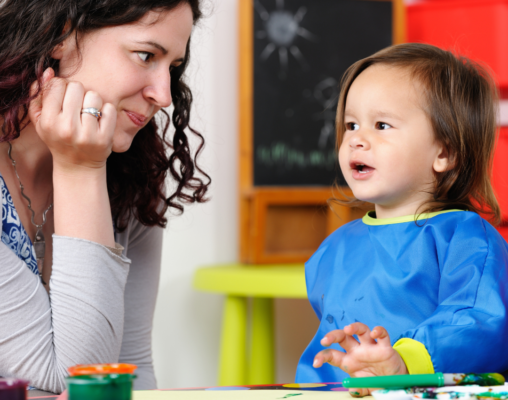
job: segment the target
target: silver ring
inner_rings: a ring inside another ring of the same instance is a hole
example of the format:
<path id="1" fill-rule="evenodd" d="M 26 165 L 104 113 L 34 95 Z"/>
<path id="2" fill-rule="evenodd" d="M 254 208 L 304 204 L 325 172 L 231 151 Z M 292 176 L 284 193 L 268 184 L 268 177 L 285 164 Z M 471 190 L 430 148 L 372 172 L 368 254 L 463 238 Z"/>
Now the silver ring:
<path id="1" fill-rule="evenodd" d="M 99 119 L 102 117 L 102 113 L 97 109 L 92 107 L 88 108 L 85 108 L 81 110 L 81 114 L 87 113 Z"/>

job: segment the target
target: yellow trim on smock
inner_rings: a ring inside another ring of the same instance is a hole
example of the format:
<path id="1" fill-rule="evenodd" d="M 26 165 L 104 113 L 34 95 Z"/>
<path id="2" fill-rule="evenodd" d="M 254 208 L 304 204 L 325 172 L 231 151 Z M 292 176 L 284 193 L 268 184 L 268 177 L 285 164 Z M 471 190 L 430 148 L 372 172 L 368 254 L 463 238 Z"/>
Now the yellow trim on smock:
<path id="1" fill-rule="evenodd" d="M 382 225 L 387 225 L 400 223 L 411 222 L 415 222 L 415 215 L 410 215 L 398 217 L 390 218 L 379 219 L 371 216 L 370 214 L 375 212 L 370 210 L 361 220 L 367 225 L 373 225 L 377 226 Z M 441 214 L 452 212 L 459 212 L 465 210 L 452 209 L 454 210 L 445 210 L 436 212 L 419 214 L 417 217 L 417 221 L 431 218 Z"/>
<path id="2" fill-rule="evenodd" d="M 410 338 L 402 338 L 395 343 L 393 347 L 399 354 L 405 363 L 409 374 L 434 374 L 435 372 L 431 358 L 426 348 L 422 343 Z"/>

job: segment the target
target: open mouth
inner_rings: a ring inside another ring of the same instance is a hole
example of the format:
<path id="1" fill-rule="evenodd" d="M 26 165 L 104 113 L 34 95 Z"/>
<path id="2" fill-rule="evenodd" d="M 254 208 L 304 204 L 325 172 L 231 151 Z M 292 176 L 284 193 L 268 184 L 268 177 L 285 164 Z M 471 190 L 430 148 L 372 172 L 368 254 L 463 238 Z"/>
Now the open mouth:
<path id="1" fill-rule="evenodd" d="M 358 173 L 362 174 L 366 174 L 373 171 L 375 169 L 374 168 L 366 164 L 365 164 L 358 162 L 352 162 L 350 165 L 352 169 L 357 171 Z"/>

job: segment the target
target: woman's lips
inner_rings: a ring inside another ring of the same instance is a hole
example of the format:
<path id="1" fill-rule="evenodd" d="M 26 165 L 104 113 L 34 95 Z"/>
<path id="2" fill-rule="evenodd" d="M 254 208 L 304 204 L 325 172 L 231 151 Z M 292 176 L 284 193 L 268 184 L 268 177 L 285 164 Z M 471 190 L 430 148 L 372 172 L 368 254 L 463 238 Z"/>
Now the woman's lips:
<path id="1" fill-rule="evenodd" d="M 141 127 L 144 125 L 147 118 L 144 116 L 134 112 L 133 111 L 125 110 L 125 111 L 127 115 L 130 119 L 136 126 Z"/>

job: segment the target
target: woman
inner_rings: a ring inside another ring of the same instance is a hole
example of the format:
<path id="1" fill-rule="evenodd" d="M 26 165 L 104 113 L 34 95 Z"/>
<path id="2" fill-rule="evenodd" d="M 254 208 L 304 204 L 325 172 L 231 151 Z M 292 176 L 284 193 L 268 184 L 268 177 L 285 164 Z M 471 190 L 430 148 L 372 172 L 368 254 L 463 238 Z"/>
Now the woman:
<path id="1" fill-rule="evenodd" d="M 162 228 L 166 226 L 165 212 L 171 207 L 183 212 L 182 203 L 203 202 L 210 180 L 196 165 L 196 157 L 204 145 L 201 135 L 189 128 L 202 142 L 195 154 L 190 151 L 185 130 L 188 126 L 192 96 L 182 77 L 189 60 L 189 45 L 192 28 L 201 15 L 199 0 L 65 0 L 53 1 L 7 0 L 0 7 L 0 182 L 2 205 L 0 265 L 0 376 L 15 376 L 29 380 L 35 388 L 59 393 L 63 390 L 67 367 L 80 363 L 130 362 L 138 365 L 136 389 L 156 388 L 151 356 L 151 331 L 160 267 Z M 175 190 L 164 191 L 164 181 L 168 170 L 175 183 Z M 159 133 L 154 116 L 162 113 L 168 117 Z M 164 139 L 171 120 L 174 133 L 171 140 Z M 172 104 L 174 108 L 171 119 L 162 109 Z"/>

